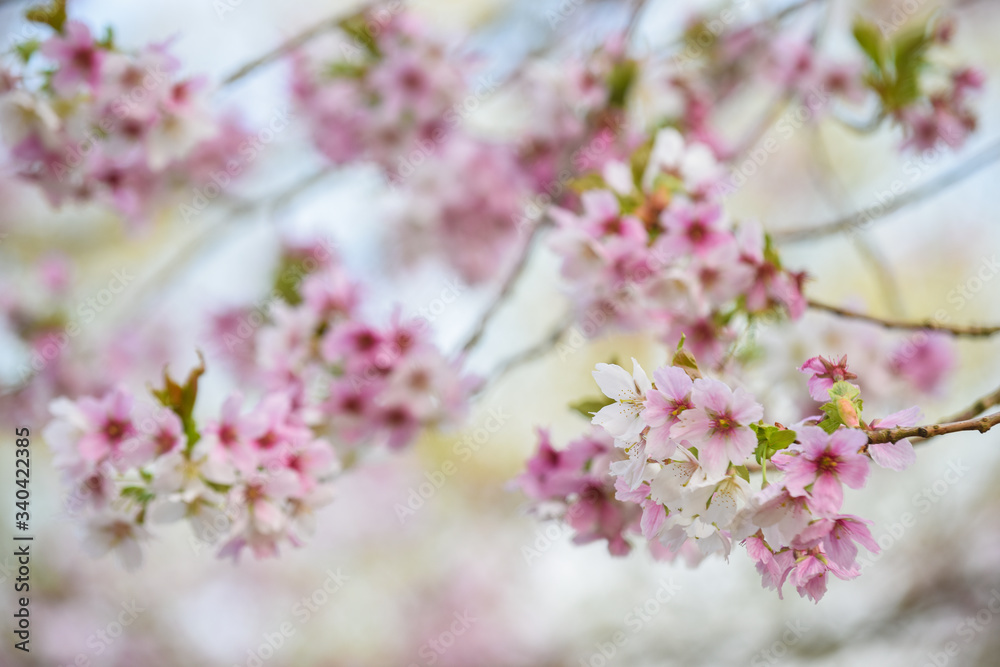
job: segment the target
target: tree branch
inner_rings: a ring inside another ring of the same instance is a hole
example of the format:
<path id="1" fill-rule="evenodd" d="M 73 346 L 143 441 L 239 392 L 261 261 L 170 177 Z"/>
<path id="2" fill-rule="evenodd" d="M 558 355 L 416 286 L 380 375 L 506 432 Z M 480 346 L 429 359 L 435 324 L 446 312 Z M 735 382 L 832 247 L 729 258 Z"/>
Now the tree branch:
<path id="1" fill-rule="evenodd" d="M 869 444 L 892 443 L 911 437 L 928 438 L 946 434 L 964 431 L 978 431 L 984 434 L 1000 422 L 1000 411 L 988 416 L 980 418 L 949 423 L 920 426 L 901 427 L 886 429 L 876 429 L 868 432 Z"/>
<path id="2" fill-rule="evenodd" d="M 917 330 L 930 330 L 942 332 L 957 336 L 978 337 L 988 337 L 1000 332 L 1000 326 L 961 326 L 957 325 L 953 326 L 942 324 L 934 320 L 927 320 L 920 322 L 912 322 L 890 319 L 885 319 L 875 316 L 856 312 L 808 299 L 808 307 L 843 317 L 864 321 L 890 329 Z"/>
<path id="3" fill-rule="evenodd" d="M 973 175 L 1000 159 L 1000 140 L 996 140 L 968 160 L 921 187 L 906 192 L 885 203 L 875 204 L 859 211 L 822 224 L 790 230 L 776 231 L 770 234 L 775 241 L 785 243 L 794 243 L 827 236 L 856 227 L 868 222 L 887 217 L 891 214 L 905 207 L 932 197 Z"/>
<path id="4" fill-rule="evenodd" d="M 957 422 L 972 419 L 983 413 L 988 409 L 995 406 L 1000 405 L 1000 387 L 998 389 L 980 398 L 967 408 L 943 420 L 945 422 Z"/>
<path id="5" fill-rule="evenodd" d="M 554 348 L 570 328 L 575 320 L 572 312 L 567 315 L 547 334 L 545 338 L 534 345 L 510 357 L 491 373 L 489 378 L 473 392 L 473 397 L 480 396 L 497 383 L 510 372 L 518 367 L 543 356 Z"/>
<path id="6" fill-rule="evenodd" d="M 478 343 L 492 319 L 511 293 L 527 267 L 528 261 L 540 232 L 544 225 L 544 218 L 533 226 L 529 236 L 523 245 L 520 253 L 496 296 L 480 317 L 474 330 L 461 348 L 461 352 L 467 352 Z"/>
<path id="7" fill-rule="evenodd" d="M 308 43 L 328 31 L 335 30 L 346 17 L 373 8 L 377 3 L 369 2 L 362 5 L 349 14 L 339 14 L 328 18 L 295 35 L 271 50 L 245 64 L 224 78 L 220 83 L 220 87 L 226 87 L 244 78 L 256 70 L 273 62 Z"/>

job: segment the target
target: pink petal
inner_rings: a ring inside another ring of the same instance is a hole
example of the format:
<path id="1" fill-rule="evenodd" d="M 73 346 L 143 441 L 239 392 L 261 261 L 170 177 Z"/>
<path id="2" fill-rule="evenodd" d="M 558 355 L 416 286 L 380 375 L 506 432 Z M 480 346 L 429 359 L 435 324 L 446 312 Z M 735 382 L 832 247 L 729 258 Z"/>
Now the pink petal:
<path id="1" fill-rule="evenodd" d="M 880 466 L 899 472 L 903 471 L 916 461 L 915 451 L 911 443 L 906 439 L 893 443 L 879 443 L 870 445 L 868 451 L 873 461 Z"/>

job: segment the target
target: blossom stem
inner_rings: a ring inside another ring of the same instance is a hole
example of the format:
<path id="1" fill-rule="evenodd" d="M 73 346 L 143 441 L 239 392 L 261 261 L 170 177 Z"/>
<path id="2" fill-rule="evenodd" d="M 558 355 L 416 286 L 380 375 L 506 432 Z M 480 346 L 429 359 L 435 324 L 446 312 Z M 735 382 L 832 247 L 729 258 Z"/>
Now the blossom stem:
<path id="1" fill-rule="evenodd" d="M 873 430 L 868 432 L 869 438 L 869 444 L 891 443 L 911 437 L 928 438 L 963 431 L 978 431 L 984 434 L 1000 422 L 1000 410 L 990 415 L 979 418 L 955 422 L 920 426 L 913 426 Z"/>
<path id="2" fill-rule="evenodd" d="M 977 337 L 988 337 L 1000 332 L 1000 326 L 975 326 L 946 325 L 934 320 L 915 322 L 883 318 L 838 307 L 809 299 L 808 306 L 813 309 L 823 311 L 843 317 L 864 321 L 891 329 L 918 330 L 929 330 L 938 331 L 956 336 Z"/>
<path id="3" fill-rule="evenodd" d="M 818 225 L 774 232 L 770 235 L 776 242 L 793 243 L 819 238 L 854 229 L 860 230 L 867 227 L 872 221 L 883 218 L 905 207 L 932 197 L 965 180 L 1000 159 L 1000 140 L 996 140 L 968 160 L 921 187 L 906 192 L 885 203 L 878 203 L 861 210 Z"/>

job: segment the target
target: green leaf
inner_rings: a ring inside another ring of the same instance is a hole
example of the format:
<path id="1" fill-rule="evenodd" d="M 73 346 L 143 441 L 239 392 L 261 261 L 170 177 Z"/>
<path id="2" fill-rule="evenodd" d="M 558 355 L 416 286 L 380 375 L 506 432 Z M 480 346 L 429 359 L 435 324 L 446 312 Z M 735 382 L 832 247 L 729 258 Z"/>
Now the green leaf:
<path id="1" fill-rule="evenodd" d="M 577 193 L 582 193 L 590 190 L 603 189 L 607 187 L 603 178 L 599 173 L 593 172 L 569 180 L 568 187 Z"/>
<path id="2" fill-rule="evenodd" d="M 365 75 L 368 69 L 366 65 L 342 61 L 329 64 L 326 69 L 326 73 L 331 77 L 336 78 L 349 78 L 360 79 Z"/>
<path id="3" fill-rule="evenodd" d="M 751 428 L 757 433 L 758 445 L 754 453 L 756 461 L 763 466 L 778 452 L 788 447 L 796 440 L 797 434 L 791 430 L 779 428 L 777 426 L 761 424 L 751 424 Z"/>
<path id="4" fill-rule="evenodd" d="M 748 482 L 750 481 L 749 472 L 748 468 L 744 465 L 734 467 L 735 472 L 746 481 Z"/>
<path id="5" fill-rule="evenodd" d="M 685 349 L 679 349 L 673 356 L 671 365 L 680 367 L 690 376 L 695 379 L 701 378 L 701 374 L 694 356 Z"/>
<path id="6" fill-rule="evenodd" d="M 153 389 L 152 393 L 163 405 L 174 412 L 181 419 L 187 439 L 186 453 L 192 451 L 200 436 L 192 414 L 197 398 L 199 378 L 203 375 L 206 369 L 203 356 L 198 351 L 199 365 L 191 370 L 184 385 L 179 384 L 170 376 L 166 366 L 163 372 L 164 385 L 162 389 Z"/>
<path id="7" fill-rule="evenodd" d="M 796 440 L 797 436 L 796 432 L 786 429 L 779 429 L 769 437 L 769 441 L 770 445 L 777 450 L 783 449 L 788 447 Z"/>
<path id="8" fill-rule="evenodd" d="M 836 383 L 828 390 L 831 400 L 821 407 L 826 416 L 819 424 L 827 433 L 832 433 L 841 426 L 846 426 L 850 428 L 858 428 L 861 422 L 861 414 L 863 403 L 860 397 L 860 389 L 844 380 Z"/>
<path id="9" fill-rule="evenodd" d="M 369 18 L 366 12 L 361 12 L 352 16 L 342 20 L 339 24 L 340 28 L 353 38 L 367 50 L 374 57 L 382 57 L 379 48 L 372 31 L 368 29 Z"/>
<path id="10" fill-rule="evenodd" d="M 613 399 L 603 396 L 599 398 L 582 399 L 570 404 L 569 408 L 579 413 L 588 419 L 592 418 L 593 414 L 599 411 L 604 407 L 613 403 Z"/>
<path id="11" fill-rule="evenodd" d="M 28 21 L 46 25 L 61 33 L 67 19 L 66 6 L 66 0 L 53 0 L 49 5 L 43 6 L 38 6 L 31 8 L 26 12 L 25 17 Z"/>
<path id="12" fill-rule="evenodd" d="M 14 45 L 14 51 L 23 63 L 27 64 L 36 51 L 39 49 L 41 42 L 33 39 Z"/>
<path id="13" fill-rule="evenodd" d="M 97 46 L 109 51 L 114 51 L 114 32 L 113 27 L 106 25 L 103 38 L 97 42 Z"/>
<path id="14" fill-rule="evenodd" d="M 892 103 L 894 108 L 900 108 L 908 106 L 921 98 L 920 79 L 920 74 L 927 65 L 926 54 L 933 41 L 926 33 L 924 28 L 907 30 L 892 42 L 895 77 L 891 92 Z"/>
<path id="15" fill-rule="evenodd" d="M 143 487 L 131 486 L 122 489 L 120 493 L 121 497 L 132 498 L 138 503 L 144 505 L 148 504 L 156 495 Z"/>
<path id="16" fill-rule="evenodd" d="M 859 18 L 855 22 L 853 28 L 853 36 L 862 50 L 871 60 L 878 70 L 884 72 L 886 63 L 886 43 L 877 25 Z"/>
<path id="17" fill-rule="evenodd" d="M 637 77 L 639 70 L 637 62 L 631 59 L 626 59 L 614 65 L 608 77 L 607 85 L 609 90 L 608 105 L 613 108 L 624 109 L 627 101 L 628 95 Z"/>
<path id="18" fill-rule="evenodd" d="M 641 183 L 651 157 L 654 138 L 648 139 L 633 152 L 630 159 L 630 166 L 634 182 L 637 186 Z"/>

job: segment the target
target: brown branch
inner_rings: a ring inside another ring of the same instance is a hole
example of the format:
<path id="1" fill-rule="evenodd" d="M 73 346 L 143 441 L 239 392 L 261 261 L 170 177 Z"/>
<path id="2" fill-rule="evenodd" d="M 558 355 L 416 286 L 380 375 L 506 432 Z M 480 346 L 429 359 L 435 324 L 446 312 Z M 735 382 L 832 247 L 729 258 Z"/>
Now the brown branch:
<path id="1" fill-rule="evenodd" d="M 977 326 L 973 325 L 965 326 L 956 325 L 952 326 L 942 324 L 934 320 L 927 320 L 919 322 L 914 322 L 882 318 L 841 308 L 809 299 L 808 306 L 813 309 L 827 312 L 839 316 L 867 322 L 890 329 L 917 330 L 933 330 L 957 336 L 978 337 L 988 337 L 1000 332 L 1000 326 Z"/>
<path id="2" fill-rule="evenodd" d="M 1000 422 L 1000 411 L 986 417 L 949 423 L 881 429 L 876 429 L 868 432 L 869 444 L 892 443 L 908 438 L 927 438 L 964 431 L 978 431 L 984 434 Z"/>
<path id="3" fill-rule="evenodd" d="M 968 160 L 921 187 L 906 192 L 885 203 L 875 204 L 855 213 L 843 216 L 829 222 L 791 230 L 775 231 L 771 235 L 775 241 L 785 243 L 794 243 L 831 235 L 839 232 L 862 227 L 875 220 L 887 217 L 891 214 L 905 207 L 932 197 L 973 175 L 1000 159 L 1000 140 L 996 140 Z"/>
<path id="4" fill-rule="evenodd" d="M 967 408 L 943 420 L 945 422 L 957 422 L 972 419 L 983 413 L 988 409 L 995 406 L 1000 405 L 1000 387 L 998 389 L 980 398 Z"/>

